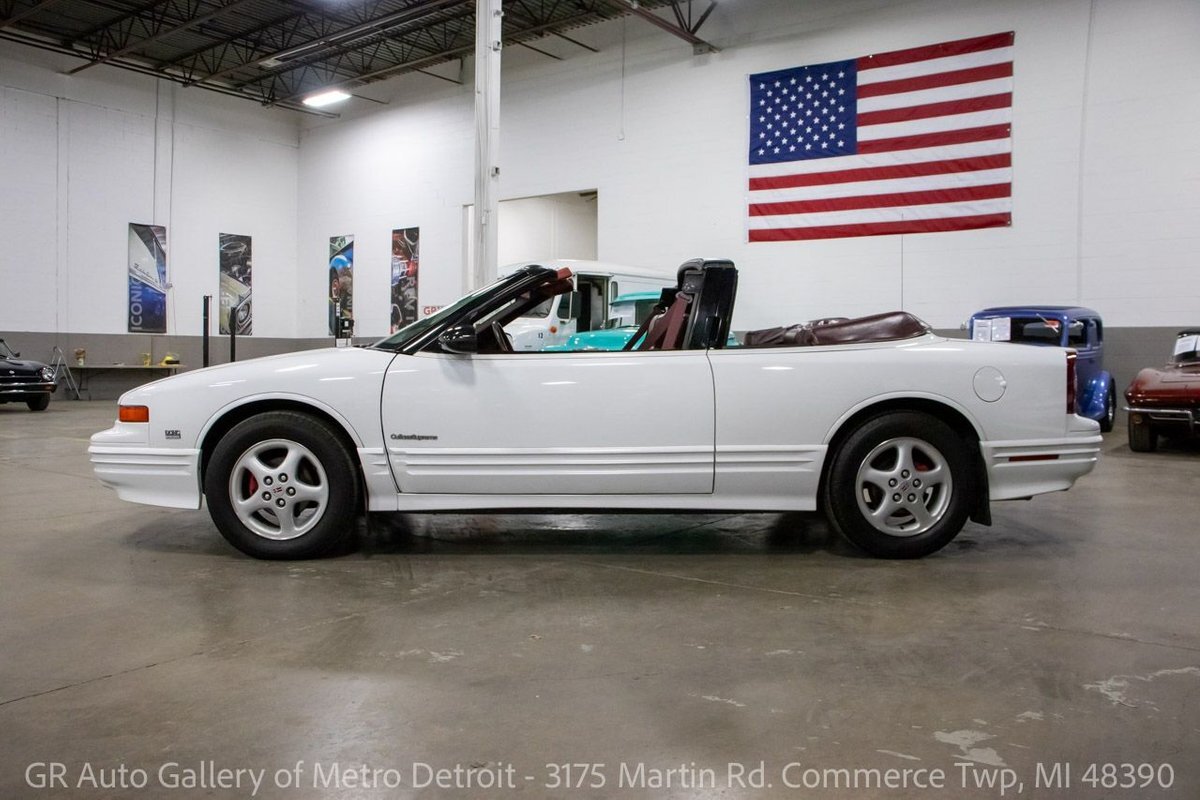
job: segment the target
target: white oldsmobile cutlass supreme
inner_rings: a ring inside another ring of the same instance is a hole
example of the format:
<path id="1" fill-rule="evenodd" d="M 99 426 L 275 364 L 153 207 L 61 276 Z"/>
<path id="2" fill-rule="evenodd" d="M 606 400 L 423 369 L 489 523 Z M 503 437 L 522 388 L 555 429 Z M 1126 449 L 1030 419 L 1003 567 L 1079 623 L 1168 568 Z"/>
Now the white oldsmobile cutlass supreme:
<path id="1" fill-rule="evenodd" d="M 823 509 L 836 529 L 865 551 L 880 557 L 916 558 L 943 548 L 970 519 L 990 524 L 990 502 L 1067 489 L 1095 466 L 1101 441 L 1097 423 L 1074 414 L 1074 365 L 1070 351 L 943 339 L 913 316 L 900 312 L 852 320 L 828 320 L 746 334 L 744 347 L 726 346 L 738 275 L 731 262 L 693 260 L 680 267 L 677 283 L 622 351 L 514 352 L 503 327 L 545 299 L 573 290 L 570 270 L 529 265 L 368 347 L 307 351 L 197 370 L 138 387 L 120 397 L 118 422 L 92 437 L 89 451 L 96 475 L 127 501 L 196 510 L 205 499 L 218 530 L 239 550 L 260 558 L 310 558 L 336 550 L 351 534 L 360 511 L 573 510 L 786 511 Z"/>

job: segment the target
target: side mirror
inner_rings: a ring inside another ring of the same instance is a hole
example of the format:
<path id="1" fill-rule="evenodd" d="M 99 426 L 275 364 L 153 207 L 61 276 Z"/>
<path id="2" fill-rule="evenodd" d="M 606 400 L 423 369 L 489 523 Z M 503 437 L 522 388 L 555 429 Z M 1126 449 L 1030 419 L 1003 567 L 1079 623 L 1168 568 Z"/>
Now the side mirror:
<path id="1" fill-rule="evenodd" d="M 447 352 L 457 354 L 473 354 L 478 352 L 478 340 L 473 326 L 468 323 L 453 326 L 442 333 L 438 338 L 439 345 Z"/>

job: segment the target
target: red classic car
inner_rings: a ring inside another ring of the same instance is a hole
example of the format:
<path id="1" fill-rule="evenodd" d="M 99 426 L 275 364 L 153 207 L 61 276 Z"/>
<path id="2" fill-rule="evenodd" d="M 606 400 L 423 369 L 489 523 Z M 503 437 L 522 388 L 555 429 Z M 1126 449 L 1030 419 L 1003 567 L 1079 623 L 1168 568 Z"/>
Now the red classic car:
<path id="1" fill-rule="evenodd" d="M 1171 361 L 1163 367 L 1142 369 L 1125 391 L 1130 448 L 1137 452 L 1155 451 L 1159 434 L 1186 436 L 1200 434 L 1200 328 L 1181 331 L 1177 336 Z"/>

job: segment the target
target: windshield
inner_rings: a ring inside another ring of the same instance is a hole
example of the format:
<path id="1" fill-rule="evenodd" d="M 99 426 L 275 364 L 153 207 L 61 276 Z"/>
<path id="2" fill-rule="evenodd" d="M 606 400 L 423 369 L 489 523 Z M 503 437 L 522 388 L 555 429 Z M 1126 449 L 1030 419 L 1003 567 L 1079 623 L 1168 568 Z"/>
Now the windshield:
<path id="1" fill-rule="evenodd" d="M 16 356 L 15 352 L 8 346 L 4 340 L 0 340 L 0 357 L 15 358 Z"/>
<path id="2" fill-rule="evenodd" d="M 1200 363 L 1200 352 L 1197 351 L 1200 346 L 1200 334 L 1188 334 L 1179 337 L 1176 341 L 1173 352 L 1173 362 L 1183 364 Z"/>
<path id="3" fill-rule="evenodd" d="M 528 273 L 521 271 L 500 279 L 463 297 L 433 314 L 417 320 L 388 337 L 374 343 L 371 347 L 395 351 L 403 347 L 436 326 L 459 313 L 462 309 L 472 304 L 482 297 L 499 291 L 526 278 Z"/>

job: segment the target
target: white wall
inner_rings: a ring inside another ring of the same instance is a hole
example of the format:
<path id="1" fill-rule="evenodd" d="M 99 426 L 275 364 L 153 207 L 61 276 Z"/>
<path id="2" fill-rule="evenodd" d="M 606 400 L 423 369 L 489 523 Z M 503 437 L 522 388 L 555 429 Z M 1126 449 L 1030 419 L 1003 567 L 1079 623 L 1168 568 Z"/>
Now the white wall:
<path id="1" fill-rule="evenodd" d="M 1087 123 L 1083 146 L 1081 245 L 1083 297 L 1099 308 L 1110 309 L 1109 324 L 1195 326 L 1200 320 L 1200 80 L 1200 3 L 1195 0 L 1157 0 L 1139 3 L 1105 0 L 1097 4 L 1093 34 L 1094 46 L 1086 89 Z"/>
<path id="2" fill-rule="evenodd" d="M 1194 324 L 1200 312 L 1200 286 L 1193 276 L 1200 263 L 1200 124 L 1200 4 L 1192 0 L 1020 0 L 990 1 L 764 0 L 722 5 L 702 31 L 722 52 L 693 58 L 689 46 L 635 19 L 574 32 L 603 46 L 599 55 L 549 41 L 539 44 L 569 57 L 560 63 L 506 48 L 501 123 L 501 196 L 509 199 L 595 186 L 599 191 L 599 258 L 610 261 L 670 267 L 693 255 L 732 257 L 743 271 L 735 327 L 746 328 L 831 314 L 858 314 L 904 306 L 940 327 L 956 326 L 978 306 L 1012 302 L 1080 302 L 1097 306 L 1114 326 Z M 850 57 L 1006 30 L 1016 31 L 1014 117 L 1014 224 L 1008 229 L 792 243 L 747 243 L 744 232 L 747 73 Z M 320 238 L 338 232 L 358 233 L 365 281 L 355 280 L 361 332 L 384 328 L 362 292 L 385 292 L 387 230 L 397 225 L 422 225 L 421 304 L 444 304 L 461 290 L 462 205 L 472 202 L 472 87 L 449 87 L 420 75 L 393 81 L 393 104 L 362 118 L 310 124 L 301 147 L 301 263 L 314 274 L 301 285 L 301 296 L 321 300 Z M 324 318 L 315 307 L 301 324 L 301 332 L 315 336 Z M 623 27 L 629 36 L 622 70 L 620 38 Z"/>
<path id="3" fill-rule="evenodd" d="M 462 208 L 472 201 L 472 162 L 473 106 L 456 92 L 453 97 L 428 99 L 419 106 L 419 114 L 397 109 L 304 134 L 300 152 L 297 304 L 299 336 L 327 336 L 328 241 L 331 236 L 355 235 L 354 315 L 356 335 L 386 335 L 389 325 L 390 242 L 392 229 L 420 226 L 419 304 L 423 306 L 444 304 L 460 295 L 464 252 Z"/>
<path id="4" fill-rule="evenodd" d="M 251 104 L 102 67 L 70 78 L 60 72 L 80 62 L 7 43 L 0 45 L 0 242 L 0 278 L 9 289 L 0 295 L 0 329 L 37 332 L 122 333 L 126 328 L 128 223 L 135 222 L 166 225 L 168 253 L 168 333 L 199 335 L 201 328 L 201 296 L 218 294 L 218 233 L 227 232 L 253 235 L 255 335 L 289 337 L 296 336 L 295 280 L 299 127 L 293 113 L 260 111 Z"/>
<path id="5" fill-rule="evenodd" d="M 863 313 L 904 306 L 940 327 L 955 326 L 978 306 L 1008 302 L 1081 302 L 1099 307 L 1111 326 L 1185 325 L 1200 318 L 1200 233 L 1200 46 L 1200 4 L 1193 0 L 810 0 L 723 2 L 702 31 L 722 52 L 696 57 L 684 43 L 635 18 L 582 29 L 571 35 L 601 47 L 597 55 L 552 37 L 537 44 L 566 58 L 556 62 L 521 48 L 505 49 L 501 141 L 501 198 L 509 199 L 597 188 L 599 258 L 668 269 L 694 255 L 731 257 L 743 271 L 735 327 L 748 328 L 830 314 Z M 323 122 L 102 67 L 68 78 L 59 70 L 79 62 L 0 42 L 0 277 L 10 289 L 0 298 L 0 330 L 124 332 L 126 225 L 132 221 L 168 224 L 173 333 L 198 333 L 200 295 L 217 293 L 217 234 L 223 231 L 254 236 L 256 336 L 325 336 L 328 236 L 356 235 L 355 315 L 362 335 L 386 333 L 391 229 L 421 226 L 421 306 L 446 303 L 461 293 L 464 244 L 462 208 L 473 201 L 473 94 L 468 63 L 463 87 L 415 74 L 363 89 L 389 105 L 352 101 L 341 120 Z M 1010 229 L 808 242 L 747 244 L 744 225 L 747 74 L 1007 30 L 1016 31 L 1014 119 L 1014 224 Z"/>
<path id="6" fill-rule="evenodd" d="M 501 201 L 498 208 L 498 260 L 500 265 L 539 259 L 560 258 L 595 260 L 597 253 L 597 218 L 595 197 L 581 197 L 577 191 L 544 197 L 523 198 Z"/>

